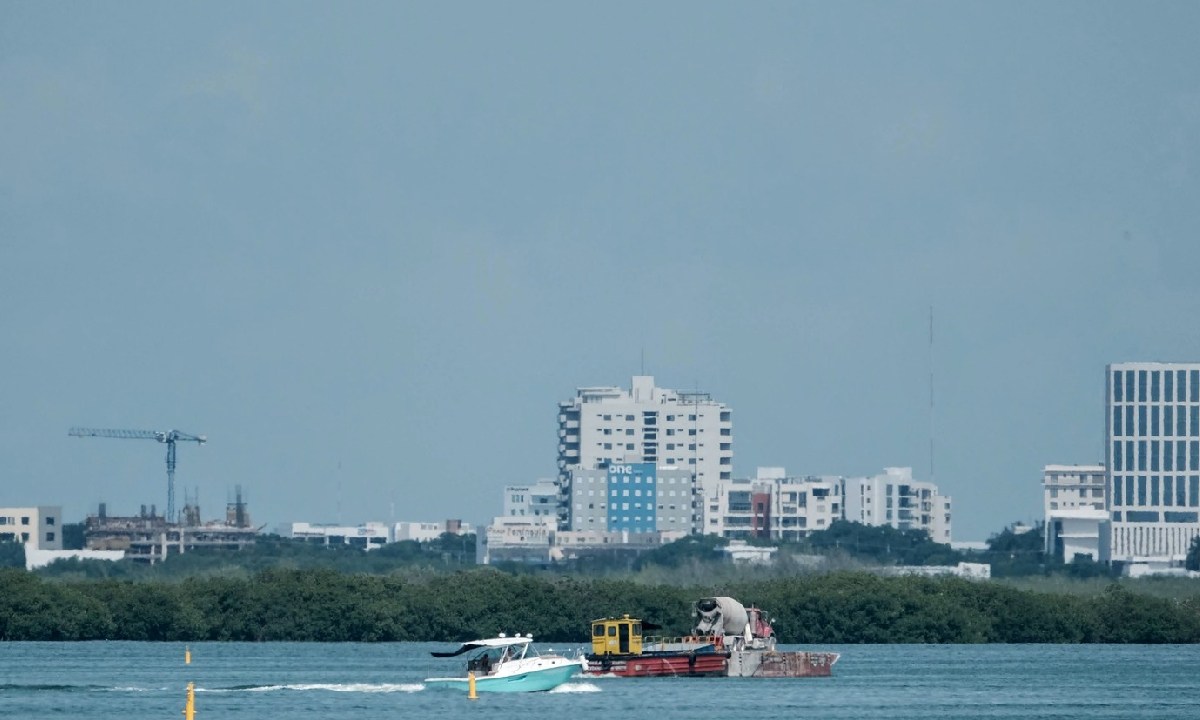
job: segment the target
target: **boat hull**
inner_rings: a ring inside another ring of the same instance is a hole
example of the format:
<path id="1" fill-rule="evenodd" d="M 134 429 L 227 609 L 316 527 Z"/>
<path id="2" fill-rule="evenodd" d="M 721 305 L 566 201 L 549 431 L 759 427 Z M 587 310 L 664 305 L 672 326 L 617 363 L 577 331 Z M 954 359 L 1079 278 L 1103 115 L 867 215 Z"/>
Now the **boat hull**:
<path id="1" fill-rule="evenodd" d="M 589 656 L 585 673 L 589 675 L 612 675 L 620 677 L 643 677 L 676 676 L 694 677 L 725 676 L 727 672 L 727 659 L 725 654 L 716 652 L 702 653 L 643 653 L 639 655 L 619 655 Z"/>
<path id="2" fill-rule="evenodd" d="M 546 668 L 527 671 L 505 676 L 489 676 L 477 677 L 475 681 L 476 692 L 534 692 L 550 690 L 564 683 L 581 670 L 580 665 L 573 663 Z M 465 692 L 469 691 L 469 680 L 465 678 L 430 678 L 425 681 L 428 687 L 455 690 Z"/>
<path id="3" fill-rule="evenodd" d="M 730 677 L 785 678 L 808 677 L 828 677 L 832 675 L 832 668 L 840 657 L 838 653 L 828 652 L 793 651 L 785 652 L 769 650 L 745 650 L 731 652 L 728 673 Z"/>
<path id="4" fill-rule="evenodd" d="M 696 677 L 741 677 L 774 678 L 831 677 L 833 666 L 839 658 L 839 653 L 798 651 L 784 652 L 765 650 L 741 650 L 729 652 L 690 653 L 680 652 L 660 652 L 625 655 L 587 656 L 586 675 L 610 675 L 620 677 L 652 677 L 673 676 Z"/>

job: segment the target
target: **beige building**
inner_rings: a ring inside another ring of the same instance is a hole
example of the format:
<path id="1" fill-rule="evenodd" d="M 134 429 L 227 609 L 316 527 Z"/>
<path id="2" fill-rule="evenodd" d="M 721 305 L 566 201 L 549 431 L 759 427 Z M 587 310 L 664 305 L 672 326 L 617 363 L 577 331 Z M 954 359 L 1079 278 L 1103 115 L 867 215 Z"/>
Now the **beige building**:
<path id="1" fill-rule="evenodd" d="M 25 544 L 27 549 L 38 550 L 62 550 L 62 515 L 61 506 L 24 507 L 0 508 L 0 541 L 13 541 Z"/>

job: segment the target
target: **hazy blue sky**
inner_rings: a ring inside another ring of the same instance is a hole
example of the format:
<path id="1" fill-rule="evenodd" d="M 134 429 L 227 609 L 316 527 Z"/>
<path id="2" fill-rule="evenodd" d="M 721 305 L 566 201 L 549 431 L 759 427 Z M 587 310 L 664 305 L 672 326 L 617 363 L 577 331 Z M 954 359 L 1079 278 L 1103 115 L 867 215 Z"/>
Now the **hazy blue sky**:
<path id="1" fill-rule="evenodd" d="M 466 519 L 478 523 L 500 512 L 502 487 L 555 474 L 557 404 L 583 385 L 627 385 L 643 364 L 662 387 L 702 388 L 734 408 L 735 476 L 780 464 L 795 474 L 865 475 L 899 464 L 929 478 L 929 308 L 935 313 L 935 481 L 954 498 L 954 539 L 983 539 L 1012 521 L 1040 518 L 1042 465 L 1103 460 L 1103 366 L 1118 360 L 1200 360 L 1200 5 L 1194 2 L 454 3 L 3 3 L 0 12 L 0 504 L 61 504 L 72 521 L 107 501 L 113 514 L 166 503 L 163 447 L 148 441 L 68 438 L 70 426 L 180 430 L 209 436 L 207 446 L 180 445 L 176 492 L 198 488 L 205 518 L 217 516 L 240 483 L 256 522 Z"/>

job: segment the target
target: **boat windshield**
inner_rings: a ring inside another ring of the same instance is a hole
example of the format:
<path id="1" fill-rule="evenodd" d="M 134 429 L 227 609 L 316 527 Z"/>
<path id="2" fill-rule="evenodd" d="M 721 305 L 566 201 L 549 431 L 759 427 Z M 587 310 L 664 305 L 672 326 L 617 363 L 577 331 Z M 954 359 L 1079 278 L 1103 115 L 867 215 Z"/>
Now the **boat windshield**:
<path id="1" fill-rule="evenodd" d="M 468 659 L 467 670 L 481 672 L 486 674 L 502 664 L 511 660 L 524 658 L 529 648 L 529 644 L 515 644 L 513 645 L 483 648 Z"/>

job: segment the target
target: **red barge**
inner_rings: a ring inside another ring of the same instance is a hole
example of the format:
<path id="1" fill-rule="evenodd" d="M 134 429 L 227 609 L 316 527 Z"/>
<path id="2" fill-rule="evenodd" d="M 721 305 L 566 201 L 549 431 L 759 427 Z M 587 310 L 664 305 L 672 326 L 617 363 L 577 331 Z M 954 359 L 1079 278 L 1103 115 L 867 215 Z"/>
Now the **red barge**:
<path id="1" fill-rule="evenodd" d="M 702 598 L 696 605 L 696 626 L 689 636 L 663 636 L 643 635 L 643 629 L 656 629 L 660 627 L 629 616 L 599 619 L 592 623 L 592 651 L 585 656 L 585 674 L 630 677 L 680 676 L 689 677 L 829 677 L 840 654 L 831 652 L 791 651 L 776 651 L 775 635 L 766 612 L 754 606 L 747 608 L 730 597 Z"/>

